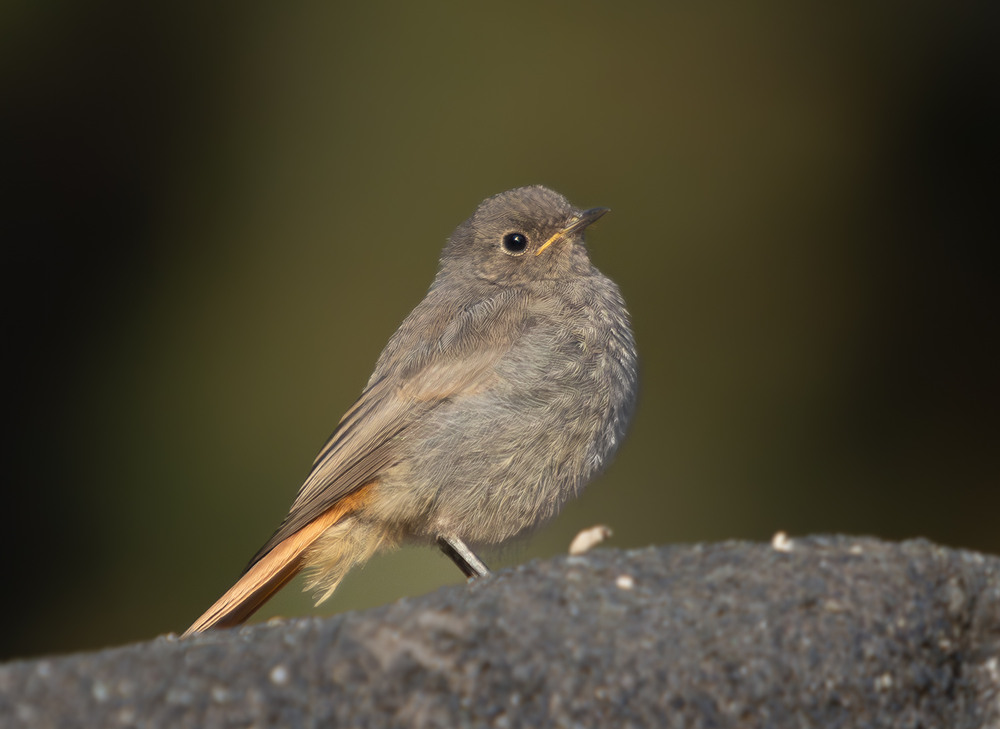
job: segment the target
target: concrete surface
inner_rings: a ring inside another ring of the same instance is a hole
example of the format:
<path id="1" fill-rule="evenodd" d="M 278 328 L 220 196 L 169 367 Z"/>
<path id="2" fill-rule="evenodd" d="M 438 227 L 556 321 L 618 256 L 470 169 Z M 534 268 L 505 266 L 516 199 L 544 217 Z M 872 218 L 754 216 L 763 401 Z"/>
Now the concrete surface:
<path id="1" fill-rule="evenodd" d="M 781 545 L 734 543 L 650 548 L 626 552 L 611 550 L 530 563 L 467 586 L 454 587 L 368 611 L 320 619 L 307 618 L 210 633 L 180 642 L 173 636 L 98 652 L 0 665 L 0 725 L 7 727 L 518 727 L 982 727 L 1000 727 L 1000 559 L 917 541 L 894 543 L 848 537 L 810 537 Z"/>

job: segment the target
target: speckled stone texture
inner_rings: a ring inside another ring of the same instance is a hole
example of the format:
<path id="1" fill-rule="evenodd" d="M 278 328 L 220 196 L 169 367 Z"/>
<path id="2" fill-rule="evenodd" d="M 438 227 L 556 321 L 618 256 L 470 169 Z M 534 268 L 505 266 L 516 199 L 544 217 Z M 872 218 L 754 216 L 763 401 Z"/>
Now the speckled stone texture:
<path id="1" fill-rule="evenodd" d="M 119 649 L 0 665 L 0 725 L 7 727 L 545 727 L 949 727 L 1000 727 L 1000 558 L 943 548 L 923 541 L 888 543 L 871 539 L 813 537 L 792 540 L 787 550 L 761 544 L 738 543 L 652 548 L 626 552 L 610 550 L 531 563 L 478 582 L 371 610 L 323 619 L 302 619 L 205 634 L 182 642 L 171 636 Z"/>

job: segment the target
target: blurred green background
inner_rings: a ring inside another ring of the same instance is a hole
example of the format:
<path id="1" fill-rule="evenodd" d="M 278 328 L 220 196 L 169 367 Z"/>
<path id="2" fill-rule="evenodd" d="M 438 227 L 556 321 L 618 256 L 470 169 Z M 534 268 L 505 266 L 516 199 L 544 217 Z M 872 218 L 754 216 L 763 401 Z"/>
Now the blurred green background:
<path id="1" fill-rule="evenodd" d="M 831 532 L 914 538 L 1000 553 L 1000 421 L 997 275 L 987 252 L 997 244 L 1000 90 L 997 4 L 941 2 L 869 3 L 565 3 L 176 4 L 5 2 L 0 9 L 0 141 L 4 255 L 4 336 L 7 366 L 1 658 L 96 648 L 182 630 L 228 586 L 282 518 L 320 445 L 363 386 L 384 342 L 429 286 L 445 238 L 485 196 L 522 184 L 546 183 L 578 205 L 614 209 L 588 235 L 594 263 L 618 282 L 632 310 L 643 365 L 640 407 L 629 438 L 609 472 L 538 536 L 488 558 L 497 566 L 562 553 L 577 530 L 601 522 L 614 528 L 613 547 Z M 433 549 L 407 548 L 352 574 L 317 615 L 367 607 L 462 581 L 457 570 Z M 315 613 L 296 583 L 266 607 L 259 617 Z"/>

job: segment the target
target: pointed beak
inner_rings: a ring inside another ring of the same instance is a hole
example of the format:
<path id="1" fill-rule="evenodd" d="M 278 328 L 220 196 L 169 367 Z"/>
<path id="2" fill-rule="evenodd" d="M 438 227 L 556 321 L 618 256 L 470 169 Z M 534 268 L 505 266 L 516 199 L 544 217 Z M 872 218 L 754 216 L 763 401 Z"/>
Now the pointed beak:
<path id="1" fill-rule="evenodd" d="M 583 230 L 596 221 L 611 209 L 604 207 L 596 207 L 581 212 L 575 215 L 567 225 L 552 236 L 535 252 L 536 256 L 541 254 L 548 247 L 561 238 L 567 237 L 572 234 Z"/>

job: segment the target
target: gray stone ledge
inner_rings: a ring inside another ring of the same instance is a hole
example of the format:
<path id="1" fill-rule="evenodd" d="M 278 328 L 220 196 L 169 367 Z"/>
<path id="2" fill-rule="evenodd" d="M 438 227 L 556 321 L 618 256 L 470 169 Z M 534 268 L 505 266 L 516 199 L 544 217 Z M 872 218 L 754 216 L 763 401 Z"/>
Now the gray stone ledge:
<path id="1" fill-rule="evenodd" d="M 950 727 L 1000 727 L 1000 558 L 944 548 L 924 541 L 893 543 L 861 538 L 812 537 L 792 540 L 789 550 L 741 542 L 622 551 L 606 550 L 523 565 L 481 581 L 366 611 L 321 619 L 306 618 L 209 633 L 180 642 L 175 636 L 98 652 L 0 665 L 0 724 L 5 727 L 479 727 Z"/>

